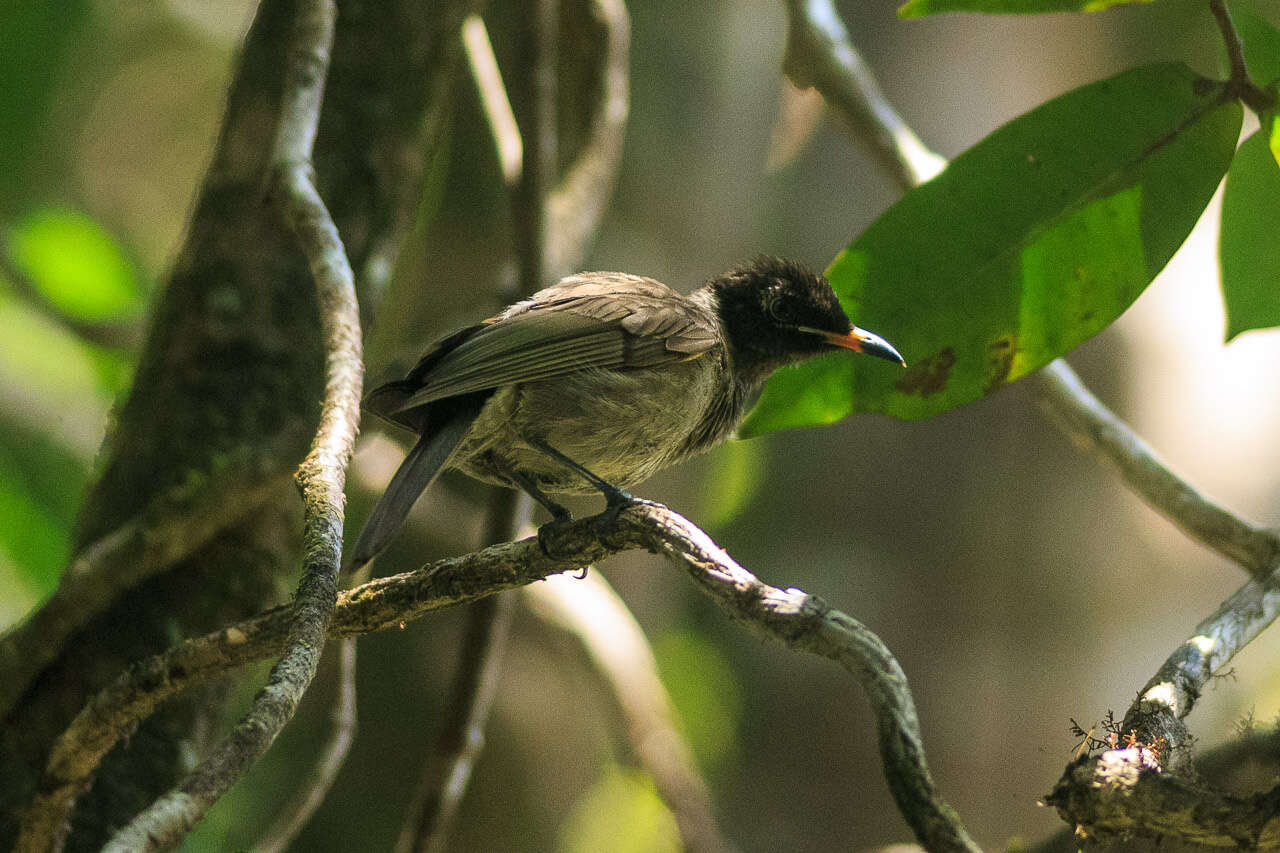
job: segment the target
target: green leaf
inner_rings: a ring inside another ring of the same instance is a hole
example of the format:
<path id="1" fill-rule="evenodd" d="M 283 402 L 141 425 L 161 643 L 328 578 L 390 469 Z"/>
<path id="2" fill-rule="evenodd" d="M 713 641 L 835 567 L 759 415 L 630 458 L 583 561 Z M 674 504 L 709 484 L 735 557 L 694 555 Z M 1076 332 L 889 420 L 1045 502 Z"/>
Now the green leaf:
<path id="1" fill-rule="evenodd" d="M 955 160 L 938 177 L 902 197 L 832 262 L 827 274 L 854 322 L 891 340 L 911 365 L 906 372 L 884 361 L 840 354 L 776 373 L 740 432 L 746 437 L 784 428 L 832 422 L 854 411 L 876 411 L 907 419 L 927 418 L 979 398 L 1058 357 L 1107 326 L 1132 303 L 1190 233 L 1231 160 L 1241 121 L 1240 105 L 1224 96 L 1224 85 L 1201 79 L 1179 63 L 1134 69 L 1068 93 L 1007 124 Z"/>
<path id="2" fill-rule="evenodd" d="M 1270 134 L 1261 130 L 1252 135 L 1239 149 L 1228 173 L 1222 201 L 1222 220 L 1219 244 L 1222 287 L 1227 319 L 1226 340 L 1230 341 L 1243 332 L 1280 325 L 1280 167 L 1269 146 Z"/>
<path id="3" fill-rule="evenodd" d="M 906 19 L 947 12 L 972 12 L 1002 14 L 1027 14 L 1061 12 L 1094 12 L 1124 3 L 1146 3 L 1152 0 L 909 0 L 898 9 L 898 17 Z"/>
<path id="4" fill-rule="evenodd" d="M 66 314 L 79 320 L 92 322 L 117 319 L 136 314 L 142 306 L 136 271 L 113 238 L 92 219 L 77 211 L 47 208 L 30 216 L 10 232 L 8 243 L 11 260 L 30 280 L 32 284 L 48 302 Z"/>
<path id="5" fill-rule="evenodd" d="M 1245 60 L 1251 79 L 1256 83 L 1265 87 L 1280 79 L 1280 32 L 1269 22 L 1250 10 L 1242 8 L 1231 8 L 1230 16 L 1243 42 Z"/>

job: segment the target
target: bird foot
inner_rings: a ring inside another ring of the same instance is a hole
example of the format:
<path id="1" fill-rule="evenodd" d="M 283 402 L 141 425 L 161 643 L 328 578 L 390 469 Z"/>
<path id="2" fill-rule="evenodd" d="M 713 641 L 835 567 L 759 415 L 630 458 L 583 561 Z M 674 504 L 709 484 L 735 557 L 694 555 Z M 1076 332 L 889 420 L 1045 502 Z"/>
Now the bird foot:
<path id="1" fill-rule="evenodd" d="M 591 520 L 594 533 L 603 544 L 612 549 L 621 549 L 626 543 L 617 539 L 615 527 L 619 514 L 624 510 L 632 506 L 645 505 L 655 505 L 652 501 L 638 498 L 625 491 L 615 488 L 606 493 L 606 508 Z"/>
<path id="2" fill-rule="evenodd" d="M 573 522 L 572 516 L 567 514 L 557 517 L 539 526 L 536 534 L 540 548 L 547 557 L 554 560 L 564 560 L 567 556 L 566 552 L 556 547 L 556 542 L 560 539 L 565 528 Z"/>

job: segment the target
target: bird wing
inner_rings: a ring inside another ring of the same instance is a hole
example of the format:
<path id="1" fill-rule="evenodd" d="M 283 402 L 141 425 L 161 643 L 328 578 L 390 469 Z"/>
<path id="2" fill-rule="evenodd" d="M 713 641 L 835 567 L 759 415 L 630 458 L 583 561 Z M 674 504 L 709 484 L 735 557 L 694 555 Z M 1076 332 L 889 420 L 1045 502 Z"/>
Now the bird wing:
<path id="1" fill-rule="evenodd" d="M 431 362 L 428 369 L 411 373 L 417 387 L 393 409 L 401 413 L 440 399 L 584 370 L 641 368 L 697 357 L 716 345 L 715 319 L 708 310 L 678 295 L 657 281 L 619 274 L 575 275 L 517 304 L 478 327 L 459 342 L 447 338 L 452 348 L 442 354 L 436 349 L 422 360 Z M 625 298 L 619 298 L 619 286 L 625 287 Z"/>

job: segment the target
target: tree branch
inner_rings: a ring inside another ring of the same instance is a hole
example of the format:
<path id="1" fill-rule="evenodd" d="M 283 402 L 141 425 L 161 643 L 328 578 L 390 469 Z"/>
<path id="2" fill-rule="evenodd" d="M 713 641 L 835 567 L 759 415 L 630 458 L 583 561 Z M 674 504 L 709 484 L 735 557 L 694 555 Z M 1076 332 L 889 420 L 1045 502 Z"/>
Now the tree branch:
<path id="1" fill-rule="evenodd" d="M 105 851 L 152 850 L 168 846 L 182 837 L 269 746 L 289 719 L 314 675 L 335 604 L 342 546 L 345 473 L 353 448 L 358 421 L 363 371 L 359 317 L 353 274 L 338 232 L 314 185 L 310 158 L 315 141 L 337 10 L 332 0 L 315 0 L 297 7 L 291 33 L 280 119 L 274 148 L 271 191 L 307 257 L 317 289 L 326 350 L 326 384 L 320 424 L 311 449 L 296 475 L 304 500 L 304 552 L 302 576 L 294 599 L 286 649 L 248 711 L 229 736 L 174 789 L 154 802 L 112 838 Z"/>
<path id="2" fill-rule="evenodd" d="M 283 853 L 302 830 L 323 802 L 335 782 L 353 742 L 357 728 L 357 698 L 356 685 L 357 657 L 356 638 L 350 637 L 339 640 L 337 665 L 334 671 L 337 695 L 331 711 L 332 732 L 311 771 L 299 784 L 293 796 L 273 822 L 261 841 L 254 846 L 255 853 Z"/>
<path id="3" fill-rule="evenodd" d="M 657 664 L 645 634 L 621 598 L 598 571 L 580 579 L 554 575 L 545 583 L 526 586 L 523 591 L 534 612 L 548 623 L 569 632 L 581 642 L 594 667 L 618 703 L 635 756 L 675 818 L 684 850 L 694 853 L 729 853 L 735 849 L 723 834 L 715 818 L 710 793 L 678 726 L 676 712 L 657 671 Z"/>
<path id="4" fill-rule="evenodd" d="M 788 17 L 788 34 L 783 66 L 785 74 L 800 88 L 816 88 L 856 141 L 861 144 L 904 191 L 928 180 L 945 168 L 946 160 L 928 149 L 890 105 L 866 63 L 852 45 L 847 30 L 832 0 L 785 0 Z"/>
<path id="5" fill-rule="evenodd" d="M 1027 384 L 1036 396 L 1037 403 L 1075 444 L 1113 467 L 1127 487 L 1194 539 L 1241 565 L 1256 577 L 1267 578 L 1280 560 L 1280 535 L 1275 531 L 1252 525 L 1199 493 L 1192 485 L 1171 471 L 1133 430 L 1105 406 L 1088 389 L 1065 361 L 1058 359 L 1030 376 Z"/>
<path id="6" fill-rule="evenodd" d="M 463 23 L 461 35 L 472 78 L 476 85 L 481 107 L 487 121 L 505 183 L 510 189 L 519 181 L 523 168 L 523 143 L 483 18 L 478 15 L 470 15 Z"/>
<path id="7" fill-rule="evenodd" d="M 1255 796 L 1230 796 L 1207 788 L 1179 774 L 1157 772 L 1151 765 L 1147 749 L 1140 747 L 1107 750 L 1100 756 L 1086 756 L 1072 763 L 1045 802 L 1056 807 L 1064 819 L 1078 826 L 1078 832 L 1101 841 L 1116 841 L 1138 837 L 1168 840 L 1177 839 L 1204 846 L 1259 851 L 1280 850 L 1280 787 Z"/>
<path id="8" fill-rule="evenodd" d="M 600 518 L 582 519 L 549 532 L 541 542 L 536 538 L 497 545 L 467 555 L 441 560 L 415 572 L 378 579 L 341 594 L 329 630 L 330 637 L 347 637 L 400 626 L 433 610 L 481 598 L 565 571 L 574 571 L 622 550 L 642 548 L 669 556 L 736 620 L 788 646 L 832 659 L 850 672 L 866 691 L 876 716 L 881 752 L 890 788 L 920 841 L 930 850 L 978 850 L 936 791 L 926 764 L 914 705 L 900 666 L 876 636 L 857 621 L 797 589 L 781 590 L 762 583 L 719 548 L 706 534 L 663 506 L 647 503 L 630 506 L 602 529 Z M 137 664 L 91 700 L 55 746 L 35 800 L 24 815 L 24 830 L 62 821 L 103 755 L 161 702 L 179 692 L 249 662 L 271 656 L 284 648 L 291 612 L 279 606 L 241 623 L 184 643 Z"/>

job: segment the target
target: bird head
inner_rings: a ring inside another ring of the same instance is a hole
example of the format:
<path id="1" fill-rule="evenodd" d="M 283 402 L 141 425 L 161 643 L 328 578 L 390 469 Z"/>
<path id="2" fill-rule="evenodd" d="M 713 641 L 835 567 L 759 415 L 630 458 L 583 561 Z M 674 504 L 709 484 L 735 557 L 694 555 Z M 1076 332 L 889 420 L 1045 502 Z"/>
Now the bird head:
<path id="1" fill-rule="evenodd" d="M 826 278 L 795 262 L 763 257 L 714 278 L 708 286 L 716 298 L 716 309 L 738 369 L 766 376 L 780 366 L 842 349 L 863 353 L 905 365 L 905 361 L 893 346 L 877 335 L 854 326 L 845 313 Z"/>

